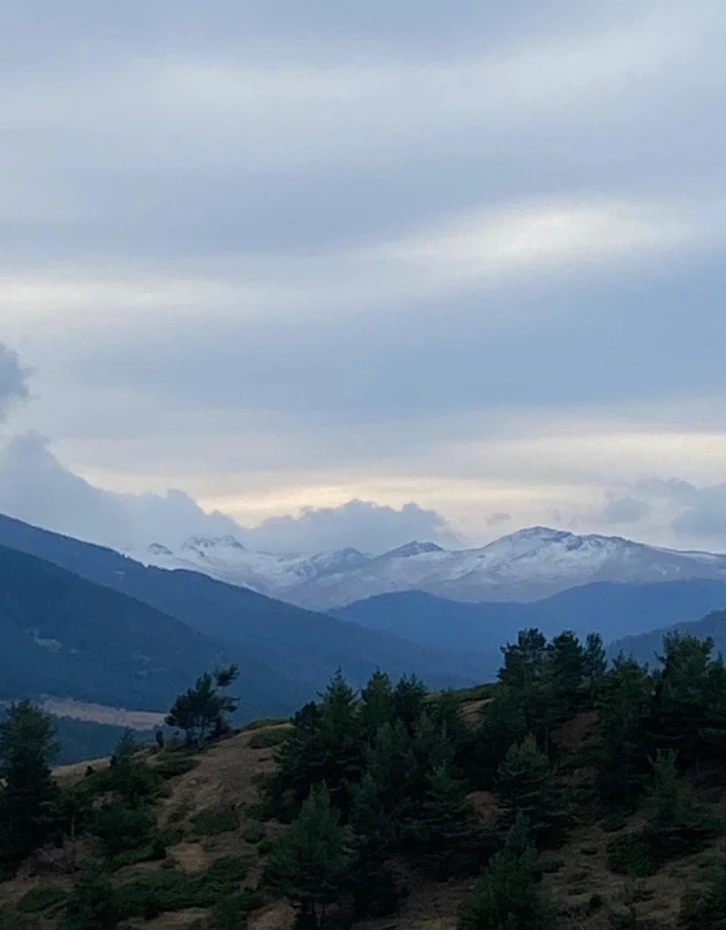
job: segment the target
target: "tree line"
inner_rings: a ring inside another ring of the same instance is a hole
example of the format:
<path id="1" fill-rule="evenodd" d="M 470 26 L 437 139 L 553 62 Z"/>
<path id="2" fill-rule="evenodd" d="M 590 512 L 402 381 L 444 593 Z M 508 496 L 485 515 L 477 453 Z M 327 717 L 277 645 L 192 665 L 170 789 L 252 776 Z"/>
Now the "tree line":
<path id="1" fill-rule="evenodd" d="M 364 918 L 394 914 L 417 881 L 477 880 L 458 917 L 461 930 L 551 930 L 558 920 L 545 891 L 543 853 L 561 846 L 574 826 L 599 821 L 611 833 L 607 864 L 614 873 L 633 876 L 654 874 L 665 862 L 695 851 L 723 831 L 724 824 L 702 800 L 704 791 L 720 798 L 726 781 L 726 669 L 712 642 L 678 634 L 666 635 L 658 664 L 650 668 L 622 655 L 609 664 L 601 638 L 593 633 L 583 642 L 568 630 L 548 641 L 540 631 L 530 628 L 505 647 L 497 682 L 474 690 L 479 710 L 463 719 L 461 694 L 432 692 L 414 675 L 395 682 L 383 671 L 376 672 L 359 692 L 338 672 L 323 694 L 297 711 L 277 752 L 277 770 L 264 787 L 265 816 L 289 825 L 266 859 L 264 886 L 295 904 L 300 930 L 321 930 Z M 28 700 L 12 704 L 0 729 L 0 868 L 9 876 L 28 855 L 45 846 L 69 847 L 76 836 L 90 834 L 102 846 L 104 868 L 162 857 L 169 839 L 157 829 L 153 806 L 163 793 L 164 765 L 148 766 L 130 736 L 123 738 L 108 770 L 90 773 L 79 785 L 61 791 L 50 773 L 56 747 L 51 720 Z M 186 746 L 195 752 L 227 733 L 238 700 L 227 693 L 238 674 L 234 667 L 205 674 L 175 701 L 166 722 L 184 732 Z M 118 925 L 119 911 L 109 912 L 109 879 L 102 874 L 83 877 L 63 919 L 68 930 Z M 726 864 L 714 869 L 706 889 L 693 892 L 683 901 L 681 923 L 690 930 L 716 930 L 726 919 Z M 613 928 L 645 929 L 632 910 L 611 916 Z M 189 758 L 166 759 L 167 774 L 181 774 Z M 638 829 L 621 829 L 636 810 L 642 815 Z"/>

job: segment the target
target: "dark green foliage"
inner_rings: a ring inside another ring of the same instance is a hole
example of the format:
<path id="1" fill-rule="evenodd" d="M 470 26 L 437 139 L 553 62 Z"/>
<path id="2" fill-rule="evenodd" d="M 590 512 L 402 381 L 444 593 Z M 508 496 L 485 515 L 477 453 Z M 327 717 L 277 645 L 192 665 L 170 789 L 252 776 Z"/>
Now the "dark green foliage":
<path id="1" fill-rule="evenodd" d="M 538 749 L 534 737 L 530 736 L 521 743 L 512 746 L 500 766 L 497 777 L 496 790 L 503 803 L 505 811 L 505 825 L 511 825 L 520 814 L 527 819 L 533 834 L 539 845 L 552 840 L 566 821 L 562 794 L 555 785 L 553 769 L 547 756 Z"/>
<path id="2" fill-rule="evenodd" d="M 121 916 L 117 906 L 117 895 L 108 877 L 99 871 L 91 870 L 81 875 L 67 901 L 66 913 L 61 930 L 113 930 L 117 925 Z"/>
<path id="3" fill-rule="evenodd" d="M 352 807 L 350 816 L 352 859 L 352 866 L 350 870 L 350 886 L 353 894 L 356 917 L 384 917 L 393 912 L 397 907 L 401 894 L 387 861 L 397 847 L 399 839 L 399 827 L 386 811 L 381 799 L 381 789 L 371 774 L 367 772 L 360 784 L 353 789 Z"/>
<path id="4" fill-rule="evenodd" d="M 607 848 L 607 861 L 608 867 L 612 872 L 636 878 L 648 877 L 656 873 L 660 865 L 658 857 L 644 834 L 640 832 L 627 834 L 616 837 L 609 842 Z"/>
<path id="5" fill-rule="evenodd" d="M 212 673 L 206 672 L 197 679 L 196 684 L 178 696 L 166 719 L 166 725 L 183 730 L 190 744 L 199 745 L 211 737 L 218 737 L 229 730 L 229 716 L 237 710 L 238 700 L 224 692 L 237 678 L 240 672 L 236 665 L 218 668 Z"/>
<path id="6" fill-rule="evenodd" d="M 112 857 L 128 851 L 137 849 L 149 840 L 156 827 L 156 821 L 151 811 L 143 807 L 130 807 L 118 802 L 112 802 L 100 807 L 95 813 L 93 820 L 92 831 L 102 841 L 106 856 Z"/>
<path id="7" fill-rule="evenodd" d="M 680 926 L 688 930 L 726 930 L 726 861 L 722 860 L 711 866 L 706 888 L 702 890 L 691 889 L 686 895 L 682 903 L 680 915 Z"/>
<path id="8" fill-rule="evenodd" d="M 191 820 L 193 830 L 199 836 L 214 836 L 239 829 L 240 823 L 240 815 L 234 807 L 226 806 L 204 810 L 198 813 Z"/>
<path id="9" fill-rule="evenodd" d="M 723 833 L 723 823 L 706 807 L 693 800 L 678 779 L 675 752 L 660 752 L 654 766 L 654 782 L 651 801 L 652 809 L 646 830 L 648 840 L 662 861 L 683 856 L 702 848 L 707 840 Z"/>
<path id="10" fill-rule="evenodd" d="M 222 899 L 214 909 L 213 924 L 215 930 L 246 930 L 248 914 L 264 905 L 264 901 L 259 892 L 247 889 L 241 892 Z"/>
<path id="11" fill-rule="evenodd" d="M 344 834 L 338 812 L 331 806 L 328 792 L 321 788 L 313 792 L 289 830 L 276 844 L 268 860 L 265 874 L 267 883 L 278 893 L 286 897 L 298 908 L 304 925 L 317 929 L 328 907 L 338 900 L 347 878 L 351 863 L 345 849 Z"/>
<path id="12" fill-rule="evenodd" d="M 360 726 L 362 738 L 369 742 L 373 740 L 381 727 L 387 723 L 391 723 L 395 715 L 395 706 L 392 682 L 388 674 L 377 670 L 371 677 L 361 692 L 360 717 Z"/>
<path id="13" fill-rule="evenodd" d="M 214 907 L 221 900 L 235 893 L 240 882 L 245 878 L 247 869 L 243 861 L 235 857 L 226 857 L 213 863 L 205 873 L 191 875 L 182 872 L 170 871 L 154 872 L 145 877 L 121 886 L 114 896 L 121 919 L 138 917 L 150 919 L 161 914 L 195 907 L 206 908 Z"/>
<path id="14" fill-rule="evenodd" d="M 19 903 L 17 908 L 24 913 L 39 913 L 54 910 L 64 903 L 67 897 L 67 893 L 64 889 L 52 886 L 35 888 L 26 893 Z"/>
<path id="15" fill-rule="evenodd" d="M 551 908 L 539 881 L 539 872 L 534 851 L 530 844 L 528 827 L 524 818 L 519 817 L 508 834 L 504 849 L 493 857 L 476 886 L 462 907 L 459 922 L 459 930 L 553 930 L 556 926 Z"/>
<path id="16" fill-rule="evenodd" d="M 646 733 L 653 691 L 652 680 L 646 669 L 630 658 L 618 657 L 603 680 L 597 700 L 598 716 L 596 758 L 598 791 L 605 806 L 633 809 L 647 782 L 650 766 Z"/>
<path id="17" fill-rule="evenodd" d="M 494 851 L 492 838 L 485 833 L 467 797 L 462 783 L 454 778 L 448 768 L 440 766 L 429 775 L 429 784 L 417 818 L 407 827 L 406 836 L 409 847 L 414 849 L 428 874 L 436 880 L 441 881 L 457 875 L 469 874 L 478 870 L 482 860 Z"/>
<path id="18" fill-rule="evenodd" d="M 250 748 L 258 750 L 280 746 L 288 737 L 290 730 L 289 726 L 278 726 L 273 728 L 259 730 L 251 738 L 249 744 Z"/>
<path id="19" fill-rule="evenodd" d="M 583 679 L 590 688 L 597 687 L 607 672 L 607 655 L 601 634 L 592 632 L 587 634 L 583 654 Z"/>
<path id="20" fill-rule="evenodd" d="M 199 760 L 183 755 L 169 755 L 168 757 L 162 758 L 155 764 L 154 770 L 161 779 L 168 780 L 185 774 L 196 768 L 199 764 Z"/>
<path id="21" fill-rule="evenodd" d="M 0 778 L 4 781 L 0 797 L 0 857 L 7 866 L 16 866 L 48 840 L 56 825 L 58 817 L 59 790 L 51 778 L 50 766 L 57 752 L 54 729 L 50 718 L 27 699 L 10 705 L 6 718 L 0 726 Z"/>
<path id="22" fill-rule="evenodd" d="M 403 676 L 398 683 L 393 694 L 393 709 L 395 719 L 399 720 L 411 731 L 423 712 L 428 693 L 428 688 L 422 680 L 414 676 Z"/>
<path id="23" fill-rule="evenodd" d="M 608 865 L 611 870 L 618 873 L 642 877 L 654 874 L 664 862 L 687 855 L 701 849 L 707 840 L 719 835 L 723 830 L 723 825 L 708 808 L 694 801 L 678 779 L 674 752 L 659 753 L 654 769 L 654 781 L 651 793 L 651 807 L 649 819 L 643 831 L 614 838 L 608 846 Z"/>

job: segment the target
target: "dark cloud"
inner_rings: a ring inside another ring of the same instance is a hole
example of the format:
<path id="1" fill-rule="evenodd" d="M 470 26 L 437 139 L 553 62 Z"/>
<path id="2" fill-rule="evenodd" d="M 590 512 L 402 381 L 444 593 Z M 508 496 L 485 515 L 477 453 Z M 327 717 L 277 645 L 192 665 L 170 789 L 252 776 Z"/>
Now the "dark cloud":
<path id="1" fill-rule="evenodd" d="M 493 513 L 487 517 L 485 522 L 488 527 L 495 528 L 505 525 L 511 522 L 512 518 L 510 514 L 503 512 L 496 512 L 498 513 Z"/>

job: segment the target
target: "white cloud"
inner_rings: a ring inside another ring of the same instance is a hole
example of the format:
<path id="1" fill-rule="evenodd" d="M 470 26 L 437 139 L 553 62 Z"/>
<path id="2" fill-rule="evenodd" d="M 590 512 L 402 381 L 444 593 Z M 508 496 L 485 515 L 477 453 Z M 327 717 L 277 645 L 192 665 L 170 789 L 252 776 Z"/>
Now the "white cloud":
<path id="1" fill-rule="evenodd" d="M 35 433 L 15 437 L 0 450 L 0 512 L 51 530 L 124 550 L 141 550 L 154 541 L 177 546 L 192 535 L 215 536 L 233 534 L 250 547 L 258 550 L 311 552 L 353 546 L 366 551 L 384 551 L 414 539 L 431 540 L 454 545 L 460 540 L 441 515 L 408 502 L 399 509 L 361 500 L 350 500 L 337 507 L 304 508 L 300 516 L 271 517 L 256 527 L 245 527 L 219 511 L 206 512 L 187 493 L 172 489 L 163 494 L 123 494 L 99 488 L 65 468 L 49 449 L 49 440 Z"/>

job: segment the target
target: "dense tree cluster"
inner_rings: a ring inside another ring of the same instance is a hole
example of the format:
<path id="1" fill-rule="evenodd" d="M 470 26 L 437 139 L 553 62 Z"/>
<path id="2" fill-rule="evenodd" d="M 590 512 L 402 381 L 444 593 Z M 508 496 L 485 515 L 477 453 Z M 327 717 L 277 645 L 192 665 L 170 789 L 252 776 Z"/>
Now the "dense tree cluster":
<path id="1" fill-rule="evenodd" d="M 302 930 L 319 930 L 356 919 L 394 914 L 406 893 L 418 882 L 477 879 L 460 913 L 459 930 L 551 930 L 558 920 L 545 891 L 543 852 L 561 847 L 572 827 L 599 819 L 612 834 L 607 851 L 610 871 L 629 876 L 650 876 L 667 862 L 698 851 L 725 826 L 701 796 L 706 790 L 719 800 L 726 784 L 726 666 L 711 642 L 673 633 L 665 637 L 659 662 L 653 670 L 623 655 L 608 664 L 600 637 L 591 634 L 583 643 L 568 630 L 549 641 L 532 628 L 505 647 L 498 681 L 470 693 L 464 720 L 460 693 L 431 693 L 416 676 L 393 681 L 379 670 L 358 693 L 338 672 L 322 695 L 295 714 L 277 751 L 278 767 L 265 786 L 264 814 L 289 826 L 269 851 L 264 876 L 266 887 L 295 905 Z M 236 927 L 257 899 L 240 890 L 234 863 L 198 880 L 166 873 L 119 896 L 111 876 L 124 865 L 164 858 L 169 837 L 158 828 L 154 806 L 164 790 L 164 779 L 188 770 L 191 753 L 226 732 L 237 701 L 226 693 L 238 673 L 234 667 L 205 675 L 176 700 L 168 721 L 186 733 L 176 756 L 163 744 L 140 752 L 129 733 L 119 743 L 110 766 L 61 791 L 50 776 L 56 749 L 51 720 L 28 700 L 12 705 L 0 727 L 0 864 L 8 875 L 30 854 L 47 844 L 72 848 L 76 836 L 88 835 L 100 852 L 100 868 L 82 873 L 63 909 L 64 930 L 90 930 L 175 907 L 212 906 L 223 893 L 218 925 Z M 688 929 L 726 927 L 726 867 L 716 863 L 706 885 L 685 898 L 680 922 Z M 643 928 L 635 906 L 611 916 L 612 928 Z"/>

